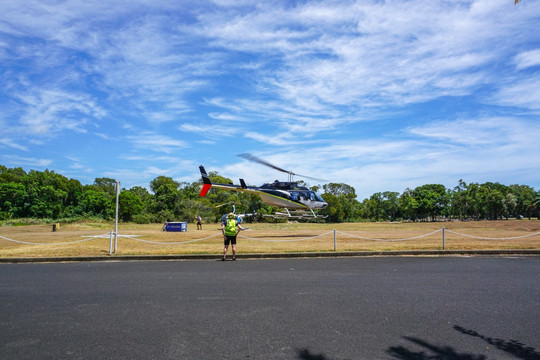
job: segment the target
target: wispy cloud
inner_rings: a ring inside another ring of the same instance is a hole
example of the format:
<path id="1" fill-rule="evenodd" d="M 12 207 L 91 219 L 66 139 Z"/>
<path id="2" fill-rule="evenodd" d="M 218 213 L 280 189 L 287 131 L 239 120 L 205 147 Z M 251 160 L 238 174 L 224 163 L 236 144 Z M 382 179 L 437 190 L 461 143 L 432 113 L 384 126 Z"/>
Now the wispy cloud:
<path id="1" fill-rule="evenodd" d="M 0 138 L 0 144 L 11 148 L 20 150 L 24 151 L 28 151 L 28 146 L 22 145 L 18 143 L 17 143 L 11 139 L 7 138 Z"/>
<path id="2" fill-rule="evenodd" d="M 529 75 L 525 78 L 515 78 L 505 82 L 505 86 L 498 89 L 491 97 L 488 101 L 493 104 L 515 107 L 521 109 L 526 109 L 538 112 L 540 109 L 540 103 L 538 100 L 540 97 L 540 88 L 538 85 L 540 82 L 540 74 L 534 73 Z"/>
<path id="3" fill-rule="evenodd" d="M 87 1 L 49 2 L 33 0 L 0 2 L 0 92 L 1 162 L 45 167 L 59 162 L 24 156 L 41 153 L 45 159 L 70 153 L 74 160 L 64 165 L 73 174 L 89 170 L 103 175 L 118 167 L 116 175 L 141 184 L 159 174 L 180 179 L 196 174 L 196 163 L 219 163 L 218 170 L 252 176 L 255 183 L 275 176 L 235 158 L 233 153 L 253 150 L 299 173 L 313 174 L 313 169 L 368 191 L 414 185 L 415 181 L 440 181 L 469 174 L 475 179 L 492 174 L 494 178 L 509 179 L 509 173 L 532 174 L 532 158 L 518 154 L 538 153 L 537 137 L 540 90 L 538 36 L 532 31 L 540 20 L 540 1 L 527 1 L 515 6 L 506 0 L 434 1 L 333 1 L 269 2 L 217 0 L 173 2 L 158 0 L 145 0 L 134 3 Z M 198 161 L 178 167 L 171 159 L 180 155 Z"/>
<path id="4" fill-rule="evenodd" d="M 176 139 L 166 136 L 152 133 L 148 132 L 144 132 L 136 135 L 127 135 L 127 140 L 131 142 L 135 148 L 139 148 L 156 152 L 170 153 L 176 150 L 185 148 L 190 146 L 184 141 Z"/>
<path id="5" fill-rule="evenodd" d="M 250 119 L 246 119 L 240 116 L 229 113 L 218 112 L 214 112 L 208 114 L 210 118 L 217 120 L 226 121 L 242 122 L 246 122 Z"/>
<path id="6" fill-rule="evenodd" d="M 519 54 L 515 56 L 515 58 L 516 68 L 520 70 L 523 69 L 540 65 L 540 49 L 533 49 L 535 50 L 526 51 Z"/>
<path id="7" fill-rule="evenodd" d="M 12 167 L 26 166 L 47 167 L 54 161 L 50 159 L 37 158 L 33 157 L 25 157 L 10 155 L 2 155 L 3 158 L 6 164 L 14 166 Z"/>
<path id="8" fill-rule="evenodd" d="M 484 118 L 482 119 L 476 119 L 435 122 L 421 127 L 417 127 L 409 129 L 410 133 L 416 135 L 431 139 L 440 140 L 450 143 L 464 144 L 469 146 L 498 145 L 504 144 L 517 139 L 512 139 L 512 135 L 516 134 L 520 134 L 524 127 L 519 121 L 511 118 Z"/>
<path id="9" fill-rule="evenodd" d="M 199 135 L 204 137 L 211 138 L 219 137 L 226 138 L 234 136 L 240 131 L 237 127 L 214 124 L 208 125 L 199 124 L 185 123 L 179 126 L 179 130 L 184 132 L 195 133 Z"/>
<path id="10" fill-rule="evenodd" d="M 209 14 L 201 17 L 206 36 L 213 38 L 220 46 L 255 53 L 269 53 L 275 55 L 259 60 L 266 62 L 269 70 L 277 56 L 285 63 L 267 79 L 261 77 L 261 81 L 279 84 L 279 95 L 288 101 L 295 102 L 308 98 L 317 99 L 317 104 L 350 104 L 351 100 L 368 105 L 391 101 L 399 104 L 426 100 L 437 96 L 468 93 L 488 78 L 475 76 L 476 81 L 469 80 L 469 72 L 497 58 L 500 53 L 493 45 L 496 39 L 512 37 L 512 32 L 504 33 L 509 27 L 510 18 L 503 16 L 502 1 L 495 6 L 477 2 L 473 6 L 444 2 L 428 4 L 413 1 L 405 3 L 330 4 L 308 3 L 292 11 L 285 7 L 277 7 L 267 4 L 237 16 Z M 502 24 L 495 35 L 488 22 L 498 21 Z M 334 13 L 340 13 L 339 17 L 331 18 Z M 377 97 L 369 96 L 377 91 Z M 489 26 L 490 32 L 482 31 Z"/>

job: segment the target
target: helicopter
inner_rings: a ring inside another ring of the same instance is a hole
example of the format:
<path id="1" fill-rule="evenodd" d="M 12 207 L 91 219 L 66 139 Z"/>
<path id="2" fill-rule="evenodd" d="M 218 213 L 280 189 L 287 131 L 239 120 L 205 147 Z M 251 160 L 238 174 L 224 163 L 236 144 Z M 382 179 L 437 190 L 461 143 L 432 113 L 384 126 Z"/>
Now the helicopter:
<path id="1" fill-rule="evenodd" d="M 276 212 L 275 215 L 266 215 L 276 218 L 297 218 L 301 219 L 320 218 L 325 218 L 326 216 L 317 215 L 314 210 L 319 209 L 323 209 L 329 205 L 318 193 L 293 181 L 293 176 L 299 176 L 316 180 L 323 181 L 323 180 L 297 174 L 269 163 L 250 154 L 246 153 L 237 155 L 248 160 L 256 162 L 282 172 L 289 174 L 289 181 L 283 182 L 276 180 L 271 183 L 266 183 L 259 187 L 253 186 L 247 186 L 244 179 L 239 179 L 241 185 L 212 183 L 203 165 L 199 166 L 203 182 L 199 196 L 204 197 L 212 186 L 219 189 L 242 192 L 259 196 L 262 201 L 267 204 L 285 210 L 285 212 Z"/>

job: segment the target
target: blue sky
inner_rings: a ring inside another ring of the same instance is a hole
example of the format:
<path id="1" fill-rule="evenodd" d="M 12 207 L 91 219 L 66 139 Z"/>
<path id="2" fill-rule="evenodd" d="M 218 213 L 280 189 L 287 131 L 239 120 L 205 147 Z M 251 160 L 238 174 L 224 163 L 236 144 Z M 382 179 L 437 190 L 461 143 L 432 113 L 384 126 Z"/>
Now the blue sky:
<path id="1" fill-rule="evenodd" d="M 144 186 L 159 175 L 190 183 L 199 179 L 198 164 L 232 179 L 244 178 L 251 185 L 287 178 L 285 174 L 235 156 L 247 152 L 294 172 L 354 186 L 360 201 L 376 192 L 398 191 L 436 182 L 452 189 L 459 181 L 530 185 L 539 191 L 540 185 L 540 1 L 526 0 L 515 6 L 513 0 L 445 1 L 261 1 L 227 0 L 164 1 L 29 0 L 25 1 L 0 1 L 0 165 L 53 171 L 90 185 L 98 176 L 119 179 L 123 187 Z M 309 185 L 323 183 L 307 179 Z"/>

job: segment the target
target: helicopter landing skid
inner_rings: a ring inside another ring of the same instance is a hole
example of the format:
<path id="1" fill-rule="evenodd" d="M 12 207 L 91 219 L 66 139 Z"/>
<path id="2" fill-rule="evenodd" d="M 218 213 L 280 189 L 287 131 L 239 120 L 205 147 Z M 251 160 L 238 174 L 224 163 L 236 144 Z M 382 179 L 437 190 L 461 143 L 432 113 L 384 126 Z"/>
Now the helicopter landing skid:
<path id="1" fill-rule="evenodd" d="M 265 217 L 270 217 L 278 219 L 298 219 L 305 220 L 318 219 L 322 219 L 327 218 L 327 215 L 317 215 L 311 208 L 309 212 L 289 211 L 288 209 L 284 208 L 285 212 L 277 212 L 273 215 L 262 215 Z"/>

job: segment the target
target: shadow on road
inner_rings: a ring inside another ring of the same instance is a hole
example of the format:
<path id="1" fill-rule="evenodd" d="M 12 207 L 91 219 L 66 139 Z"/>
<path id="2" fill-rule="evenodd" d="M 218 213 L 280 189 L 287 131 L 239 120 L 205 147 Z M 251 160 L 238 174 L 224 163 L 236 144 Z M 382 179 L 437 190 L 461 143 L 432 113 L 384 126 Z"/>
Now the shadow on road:
<path id="1" fill-rule="evenodd" d="M 501 350 L 514 356 L 519 359 L 530 360 L 540 360 L 540 354 L 535 348 L 527 346 L 520 342 L 516 340 L 510 340 L 508 341 L 500 339 L 496 339 L 482 335 L 475 331 L 467 329 L 455 324 L 454 329 L 464 334 L 481 339 L 490 344 Z"/>
<path id="2" fill-rule="evenodd" d="M 388 353 L 397 359 L 410 360 L 426 360 L 430 359 L 437 360 L 486 360 L 486 356 L 470 354 L 463 353 L 459 353 L 451 347 L 434 345 L 420 339 L 412 337 L 403 337 L 406 339 L 424 348 L 429 351 L 420 351 L 416 352 L 408 349 L 403 346 L 391 347 L 387 350 Z"/>
<path id="3" fill-rule="evenodd" d="M 435 345 L 421 339 L 413 337 L 405 337 L 403 338 L 423 348 L 423 350 L 417 351 L 413 351 L 403 346 L 397 346 L 388 348 L 387 353 L 397 359 L 408 360 L 487 360 L 486 355 L 464 353 L 460 353 L 452 347 Z M 529 347 L 516 340 L 508 340 L 496 339 L 484 336 L 475 331 L 456 325 L 453 328 L 463 334 L 478 338 L 513 356 L 518 359 L 529 360 L 540 360 L 540 355 L 535 348 Z"/>
<path id="4" fill-rule="evenodd" d="M 331 360 L 325 356 L 321 354 L 312 354 L 309 349 L 300 349 L 302 350 L 298 350 L 298 359 L 303 360 Z"/>

